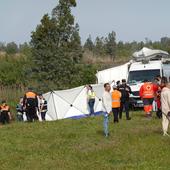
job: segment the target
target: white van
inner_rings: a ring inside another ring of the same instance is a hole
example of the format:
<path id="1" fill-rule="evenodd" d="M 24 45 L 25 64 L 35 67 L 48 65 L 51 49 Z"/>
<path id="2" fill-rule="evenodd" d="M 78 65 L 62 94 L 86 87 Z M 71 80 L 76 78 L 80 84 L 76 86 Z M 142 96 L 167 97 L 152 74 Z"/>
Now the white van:
<path id="1" fill-rule="evenodd" d="M 130 69 L 129 67 L 128 79 L 127 81 L 129 86 L 130 86 L 133 93 L 130 97 L 131 98 L 131 102 L 134 107 L 143 107 L 143 103 L 141 99 L 140 100 L 139 92 L 140 88 L 145 80 L 149 80 L 149 81 L 153 82 L 155 77 L 158 76 L 164 76 L 163 65 L 161 60 L 157 60 L 159 61 L 148 61 L 148 63 L 136 62 L 131 64 Z M 169 66 L 170 68 L 170 65 Z"/>
<path id="2" fill-rule="evenodd" d="M 127 79 L 127 81 L 131 88 L 133 93 L 134 94 L 130 96 L 131 98 L 131 102 L 134 107 L 143 107 L 143 103 L 141 99 L 140 100 L 139 92 L 140 88 L 142 85 L 144 80 L 146 80 L 153 81 L 155 77 L 159 75 L 161 76 L 165 76 L 169 81 L 170 73 L 170 63 L 170 58 L 169 54 L 165 51 L 159 50 L 153 50 L 145 47 L 141 50 L 136 52 L 132 55 L 133 60 L 123 65 L 111 68 L 106 70 L 100 71 L 96 74 L 98 83 L 105 83 L 109 82 L 113 84 L 118 80 Z"/>

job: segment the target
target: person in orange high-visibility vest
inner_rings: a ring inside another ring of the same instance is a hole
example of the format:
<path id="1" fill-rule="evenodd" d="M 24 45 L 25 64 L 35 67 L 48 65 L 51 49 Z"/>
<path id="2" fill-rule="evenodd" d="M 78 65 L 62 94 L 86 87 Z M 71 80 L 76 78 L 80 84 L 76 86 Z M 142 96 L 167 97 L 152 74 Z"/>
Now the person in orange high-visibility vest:
<path id="1" fill-rule="evenodd" d="M 2 101 L 2 105 L 0 107 L 0 113 L 1 111 L 0 116 L 0 122 L 3 124 L 9 123 L 11 119 L 10 107 L 6 104 L 6 101 Z"/>
<path id="2" fill-rule="evenodd" d="M 37 95 L 34 91 L 33 93 L 32 87 L 31 89 L 30 87 L 24 96 L 23 101 L 23 106 L 26 113 L 27 120 L 28 122 L 32 122 L 38 120 L 37 112 L 38 110 L 38 100 Z"/>
<path id="3" fill-rule="evenodd" d="M 115 85 L 113 86 L 112 99 L 112 110 L 114 118 L 114 123 L 118 123 L 119 122 L 118 117 L 120 108 L 121 100 L 121 92 L 117 90 L 117 86 Z"/>
<path id="4" fill-rule="evenodd" d="M 147 82 L 149 81 L 145 80 L 143 85 L 141 86 L 140 91 L 139 93 L 142 100 L 143 100 L 145 115 L 146 113 L 146 117 L 151 117 L 152 106 L 155 95 L 155 93 L 154 86 L 152 82 Z"/>

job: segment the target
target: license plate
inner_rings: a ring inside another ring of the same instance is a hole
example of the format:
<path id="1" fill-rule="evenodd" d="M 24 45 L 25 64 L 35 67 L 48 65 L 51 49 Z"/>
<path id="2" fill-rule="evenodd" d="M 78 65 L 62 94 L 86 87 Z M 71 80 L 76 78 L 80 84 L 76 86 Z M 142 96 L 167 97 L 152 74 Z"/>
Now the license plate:
<path id="1" fill-rule="evenodd" d="M 140 100 L 136 102 L 138 103 L 136 104 L 142 104 L 144 103 Z"/>

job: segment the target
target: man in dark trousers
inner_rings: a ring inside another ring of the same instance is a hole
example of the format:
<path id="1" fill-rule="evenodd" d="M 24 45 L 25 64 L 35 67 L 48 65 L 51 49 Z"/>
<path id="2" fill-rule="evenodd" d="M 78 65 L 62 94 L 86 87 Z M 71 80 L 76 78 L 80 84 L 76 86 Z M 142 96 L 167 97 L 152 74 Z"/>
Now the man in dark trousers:
<path id="1" fill-rule="evenodd" d="M 42 121 L 45 121 L 46 113 L 48 111 L 47 102 L 45 98 L 44 98 L 42 94 L 39 94 L 39 112 L 41 115 Z"/>
<path id="2" fill-rule="evenodd" d="M 32 122 L 38 120 L 37 112 L 38 110 L 38 100 L 37 96 L 35 92 L 33 92 L 32 88 L 29 88 L 25 95 L 23 100 L 23 104 L 26 114 L 27 120 L 28 122 Z"/>
<path id="3" fill-rule="evenodd" d="M 122 83 L 118 88 L 118 89 L 121 93 L 121 103 L 119 115 L 119 118 L 122 119 L 122 114 L 124 107 L 125 109 L 126 114 L 126 118 L 127 120 L 131 120 L 131 118 L 129 116 L 129 99 L 130 95 L 132 92 L 130 87 L 126 84 L 126 80 L 124 79 L 122 79 Z"/>
<path id="4" fill-rule="evenodd" d="M 1 111 L 0 116 L 0 122 L 3 124 L 7 124 L 5 123 L 9 124 L 11 119 L 10 107 L 7 105 L 5 99 L 3 102 L 2 100 L 2 105 L 0 107 L 0 113 Z"/>

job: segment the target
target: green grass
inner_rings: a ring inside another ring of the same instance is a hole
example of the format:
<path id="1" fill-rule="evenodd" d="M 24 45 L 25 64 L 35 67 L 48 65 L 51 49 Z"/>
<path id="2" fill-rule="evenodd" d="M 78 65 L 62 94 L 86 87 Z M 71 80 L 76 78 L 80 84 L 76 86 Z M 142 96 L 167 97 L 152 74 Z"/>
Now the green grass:
<path id="1" fill-rule="evenodd" d="M 4 126 L 0 128 L 0 169 L 5 170 L 72 170 L 124 170 L 128 169 L 133 170 L 170 170 L 170 138 L 162 136 L 161 129 L 161 120 L 154 118 L 150 120 L 145 119 L 142 112 L 132 112 L 132 121 L 121 120 L 119 124 L 113 124 L 111 116 L 110 121 L 110 137 L 108 138 L 103 137 L 103 120 L 102 116 L 75 120 L 63 120 L 52 122 L 22 123 L 12 123 L 9 125 Z"/>

